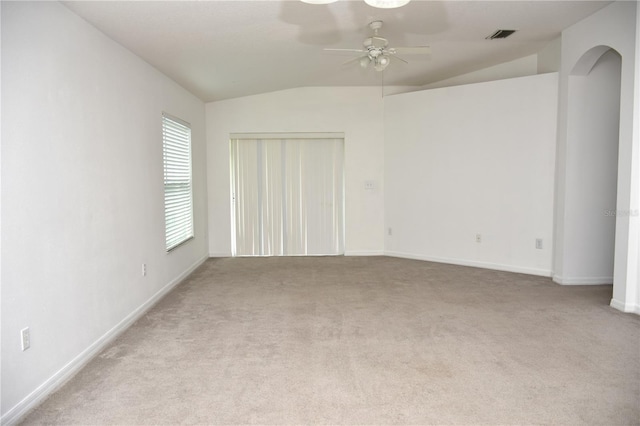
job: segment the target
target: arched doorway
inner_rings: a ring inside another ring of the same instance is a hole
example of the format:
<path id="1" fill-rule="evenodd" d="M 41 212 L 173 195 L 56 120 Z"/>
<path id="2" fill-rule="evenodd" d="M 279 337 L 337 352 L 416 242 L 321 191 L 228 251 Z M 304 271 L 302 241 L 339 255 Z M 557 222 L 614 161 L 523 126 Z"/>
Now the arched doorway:
<path id="1" fill-rule="evenodd" d="M 617 51 L 607 46 L 597 46 L 586 52 L 574 66 L 568 79 L 567 134 L 564 191 L 564 220 L 562 244 L 555 249 L 562 250 L 562 265 L 556 265 L 556 271 L 560 271 L 558 282 L 565 284 L 612 284 L 614 280 L 615 237 L 616 219 L 621 212 L 617 210 L 618 166 L 618 157 L 620 122 L 620 103 L 622 58 Z"/>

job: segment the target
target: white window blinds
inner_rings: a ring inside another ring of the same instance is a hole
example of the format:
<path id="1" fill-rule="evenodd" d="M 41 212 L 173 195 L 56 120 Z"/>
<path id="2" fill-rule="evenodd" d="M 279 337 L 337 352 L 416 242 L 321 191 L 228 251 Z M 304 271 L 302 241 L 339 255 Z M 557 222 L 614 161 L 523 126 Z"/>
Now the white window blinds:
<path id="1" fill-rule="evenodd" d="M 234 231 L 232 250 L 235 256 L 287 256 L 310 255 L 336 255 L 344 253 L 343 222 L 344 211 L 343 192 L 343 139 L 322 137 L 308 138 L 269 138 L 253 138 L 231 139 L 232 187 L 234 199 L 233 225 Z"/>
<path id="2" fill-rule="evenodd" d="M 165 218 L 165 235 L 166 251 L 171 250 L 194 236 L 193 227 L 192 173 L 191 164 L 191 130 L 188 124 L 163 113 L 163 146 L 164 180 Z"/>

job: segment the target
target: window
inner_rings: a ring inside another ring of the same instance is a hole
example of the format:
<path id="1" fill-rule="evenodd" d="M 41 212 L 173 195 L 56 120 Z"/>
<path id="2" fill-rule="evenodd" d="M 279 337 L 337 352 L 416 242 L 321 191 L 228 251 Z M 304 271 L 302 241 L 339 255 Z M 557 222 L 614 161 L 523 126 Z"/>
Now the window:
<path id="1" fill-rule="evenodd" d="M 163 151 L 164 173 L 165 227 L 165 234 L 166 250 L 169 251 L 188 240 L 194 237 L 193 224 L 192 174 L 191 159 L 191 130 L 189 124 L 163 113 Z"/>

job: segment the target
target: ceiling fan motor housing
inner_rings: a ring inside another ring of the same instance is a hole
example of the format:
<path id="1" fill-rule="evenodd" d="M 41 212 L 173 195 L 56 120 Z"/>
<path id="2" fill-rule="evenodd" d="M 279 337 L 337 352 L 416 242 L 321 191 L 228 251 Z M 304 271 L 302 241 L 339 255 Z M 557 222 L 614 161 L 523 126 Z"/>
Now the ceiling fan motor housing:
<path id="1" fill-rule="evenodd" d="M 374 37 L 369 37 L 364 40 L 363 44 L 368 53 L 369 58 L 374 60 L 385 53 L 385 49 L 388 45 L 388 41 L 382 37 L 372 36 Z"/>
<path id="2" fill-rule="evenodd" d="M 372 36 L 374 37 L 369 37 L 364 40 L 363 44 L 365 48 L 369 48 L 371 47 L 378 48 L 382 49 L 388 46 L 388 40 L 384 38 L 376 36 Z"/>

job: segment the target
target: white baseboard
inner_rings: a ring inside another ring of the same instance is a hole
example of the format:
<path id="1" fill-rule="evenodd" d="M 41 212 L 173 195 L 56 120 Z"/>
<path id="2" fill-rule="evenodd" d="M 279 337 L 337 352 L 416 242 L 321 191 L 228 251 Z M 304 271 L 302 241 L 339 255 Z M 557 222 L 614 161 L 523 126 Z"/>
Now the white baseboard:
<path id="1" fill-rule="evenodd" d="M 345 251 L 345 256 L 383 256 L 385 252 L 381 251 Z"/>
<path id="2" fill-rule="evenodd" d="M 564 285 L 604 285 L 613 283 L 613 277 L 565 277 L 557 275 L 553 275 L 553 281 L 559 284 Z"/>
<path id="3" fill-rule="evenodd" d="M 232 257 L 232 253 L 228 252 L 229 253 L 209 253 L 209 258 L 217 258 Z"/>
<path id="4" fill-rule="evenodd" d="M 385 252 L 386 256 L 403 258 L 428 261 L 442 263 L 496 270 L 510 272 L 547 277 L 551 277 L 551 272 L 550 270 L 516 266 L 486 262 L 469 260 L 452 258 L 447 258 L 419 255 L 409 253 L 397 252 L 390 251 L 392 252 Z"/>
<path id="5" fill-rule="evenodd" d="M 194 263 L 188 269 L 157 292 L 149 299 L 137 308 L 58 371 L 3 415 L 0 421 L 2 425 L 10 425 L 19 423 L 25 415 L 63 385 L 77 373 L 90 361 L 157 303 L 170 291 L 209 258 L 205 256 Z"/>
<path id="6" fill-rule="evenodd" d="M 621 301 L 619 301 L 615 299 L 611 299 L 610 306 L 620 311 L 627 313 L 632 313 L 640 315 L 640 305 L 629 303 L 628 304 Z"/>
<path id="7" fill-rule="evenodd" d="M 344 256 L 384 256 L 384 251 L 345 251 Z M 209 258 L 215 258 L 232 257 L 231 253 L 209 253 Z M 288 255 L 291 257 L 303 257 L 307 255 L 294 255 L 296 256 Z M 335 256 L 333 255 L 312 255 L 315 256 Z M 253 256 L 237 256 L 240 257 L 255 257 Z"/>

